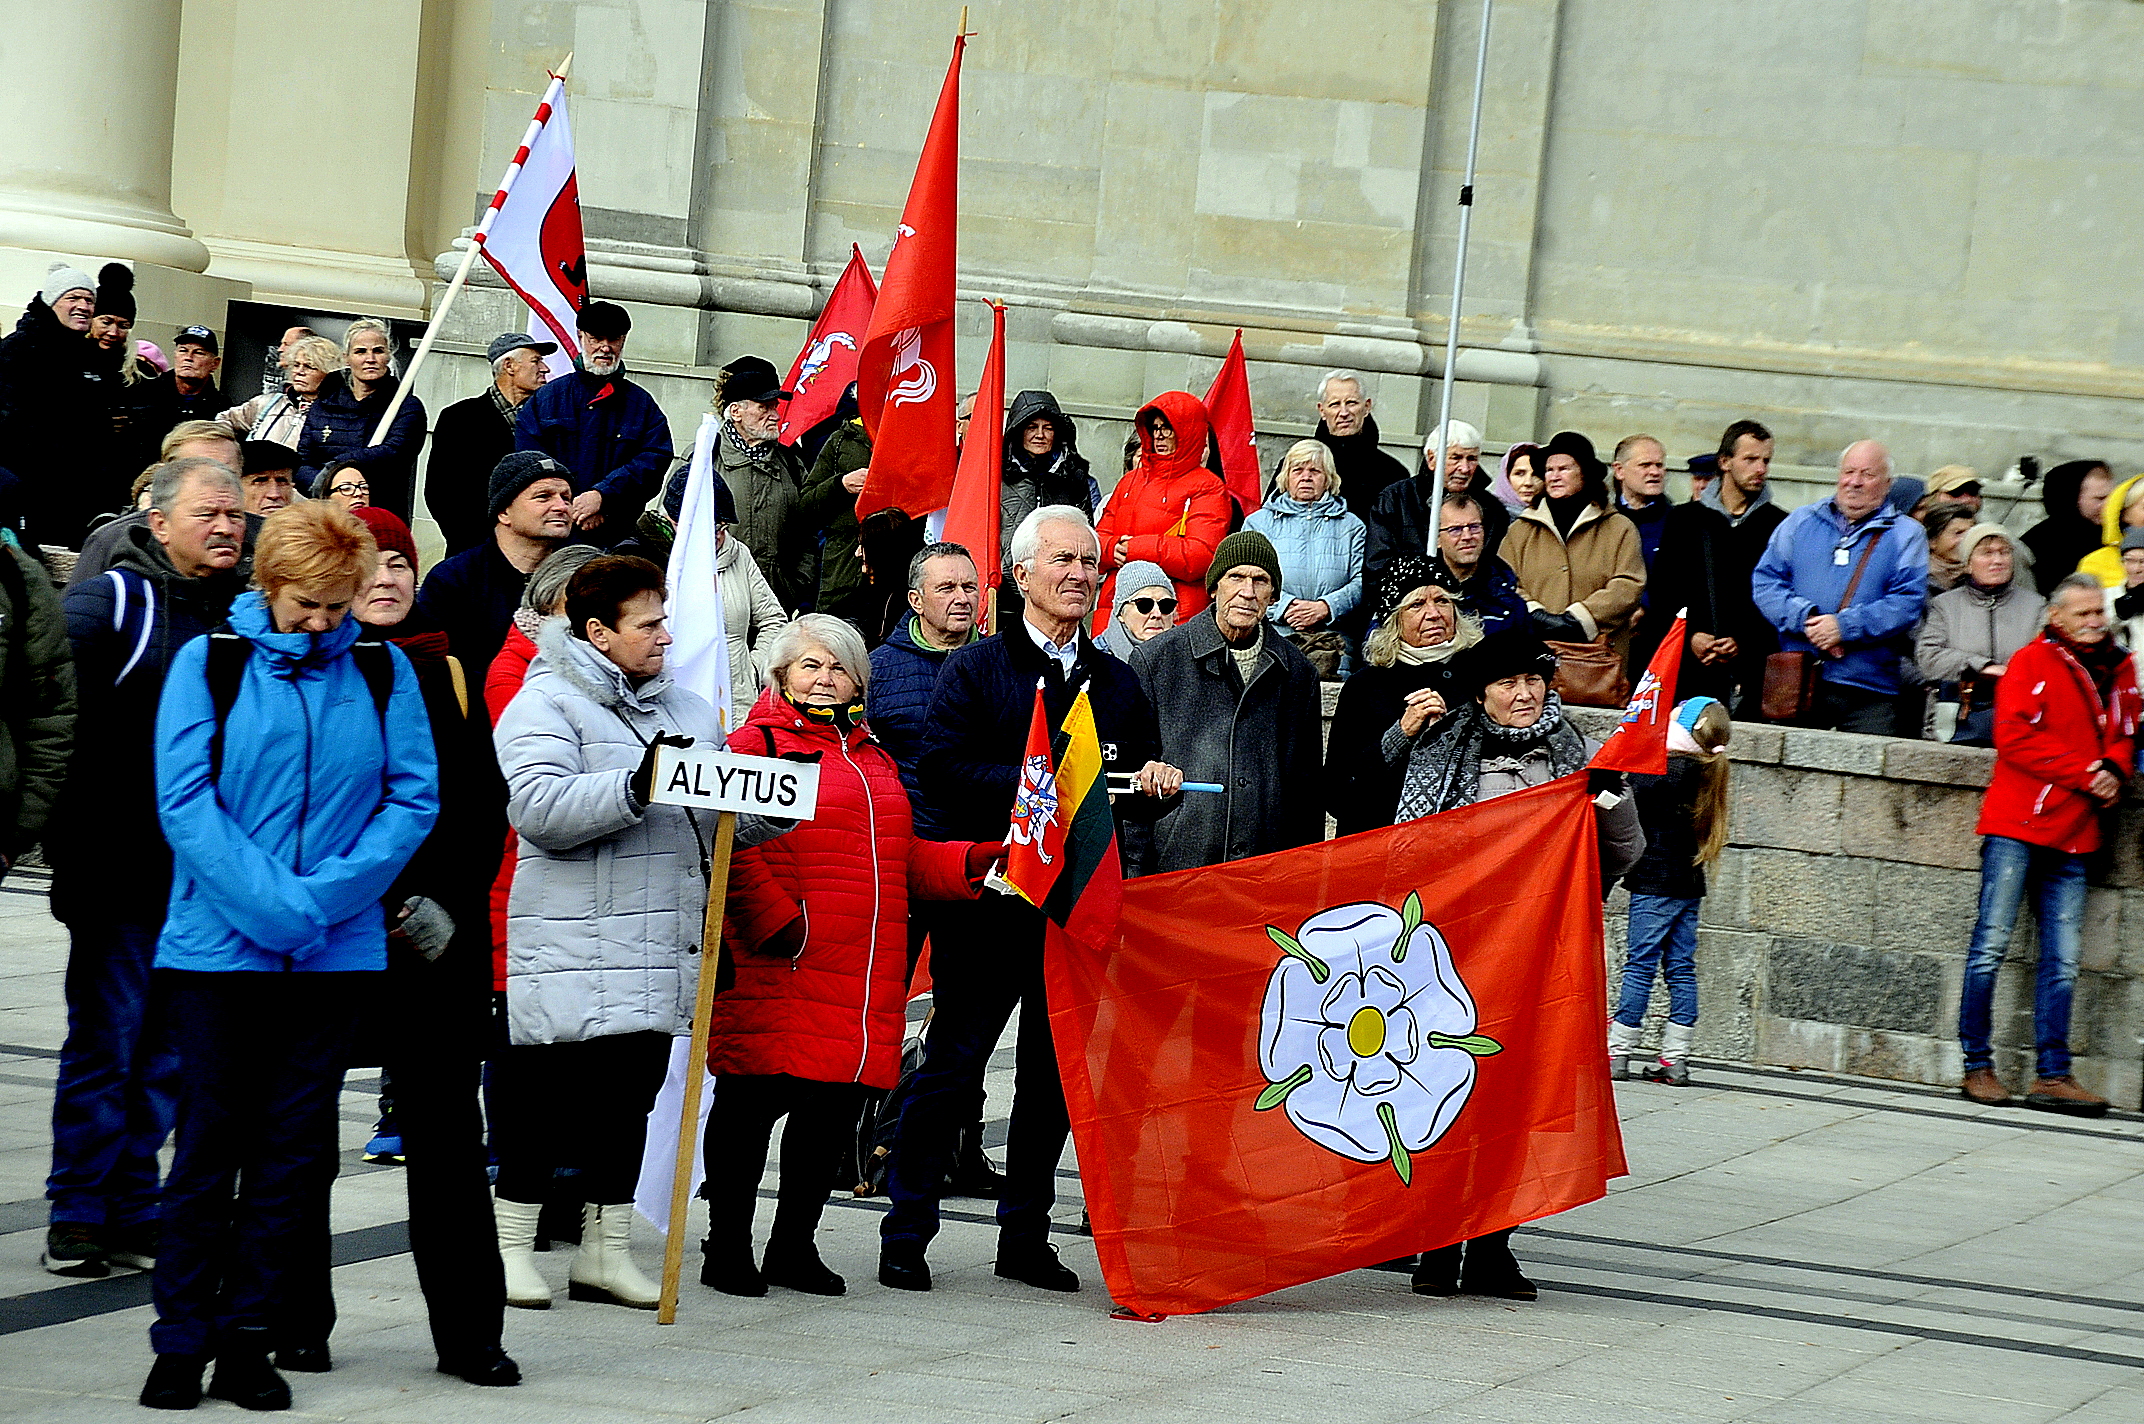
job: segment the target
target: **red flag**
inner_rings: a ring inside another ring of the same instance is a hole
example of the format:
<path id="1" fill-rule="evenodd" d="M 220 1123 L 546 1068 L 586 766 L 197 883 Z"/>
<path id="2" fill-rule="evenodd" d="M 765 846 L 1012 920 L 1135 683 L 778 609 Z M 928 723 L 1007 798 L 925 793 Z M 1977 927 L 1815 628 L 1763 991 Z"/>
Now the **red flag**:
<path id="1" fill-rule="evenodd" d="M 1596 829 L 1583 775 L 1420 821 L 1232 864 L 1125 883 L 1118 932 L 1100 944 L 1052 929 L 1046 967 L 1053 1034 L 1104 1278 L 1117 1303 L 1145 1315 L 1194 1312 L 1510 1227 L 1596 1199 L 1626 1167 L 1600 1035 L 1605 1003 Z"/>
<path id="2" fill-rule="evenodd" d="M 579 350 L 574 317 L 588 299 L 587 268 L 572 137 L 565 104 L 564 79 L 555 76 L 473 237 L 482 254 L 561 348 L 546 360 L 554 376 L 572 369 Z"/>
<path id="3" fill-rule="evenodd" d="M 874 447 L 868 476 L 855 508 L 860 519 L 880 509 L 897 508 L 915 516 L 945 507 L 953 483 L 956 403 L 953 322 L 956 267 L 959 79 L 965 36 L 958 37 L 897 232 L 859 362 L 859 410 Z"/>
<path id="4" fill-rule="evenodd" d="M 1260 474 L 1241 328 L 1237 330 L 1229 352 L 1204 400 L 1219 450 L 1227 491 L 1246 514 L 1261 507 Z"/>
<path id="5" fill-rule="evenodd" d="M 1686 636 L 1686 610 L 1680 610 L 1633 692 L 1620 724 L 1588 765 L 1594 769 L 1661 775 L 1667 771 L 1667 739 Z"/>
<path id="6" fill-rule="evenodd" d="M 878 290 L 859 248 L 852 245 L 852 257 L 835 286 L 791 368 L 783 387 L 794 394 L 784 410 L 779 439 L 782 444 L 792 443 L 834 413 L 847 386 L 857 375 L 859 345 L 868 329 Z"/>
<path id="7" fill-rule="evenodd" d="M 965 546 L 974 557 L 978 573 L 986 632 L 994 631 L 995 592 L 1000 580 L 1001 495 L 1005 390 L 1004 360 L 1005 308 L 993 302 L 993 334 L 980 379 L 967 440 L 962 444 L 943 534 L 944 540 Z"/>
<path id="8" fill-rule="evenodd" d="M 1024 899 L 1037 907 L 1045 904 L 1063 866 L 1066 825 L 1059 806 L 1056 759 L 1046 713 L 1043 684 L 1038 679 L 1033 710 L 1014 803 L 1001 878 Z"/>

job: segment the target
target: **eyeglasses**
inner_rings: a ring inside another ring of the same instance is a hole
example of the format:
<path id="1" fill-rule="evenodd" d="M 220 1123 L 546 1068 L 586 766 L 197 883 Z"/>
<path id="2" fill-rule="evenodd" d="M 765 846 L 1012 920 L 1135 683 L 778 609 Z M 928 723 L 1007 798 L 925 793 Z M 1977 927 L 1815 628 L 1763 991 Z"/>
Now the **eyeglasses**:
<path id="1" fill-rule="evenodd" d="M 1444 532 L 1456 536 L 1460 536 L 1472 534 L 1481 534 L 1484 530 L 1484 525 L 1480 522 L 1469 524 L 1446 524 L 1442 526 Z"/>
<path id="2" fill-rule="evenodd" d="M 1156 599 L 1141 597 L 1129 600 L 1140 615 L 1150 615 L 1158 607 L 1163 614 L 1173 614 L 1179 605 L 1179 600 L 1172 597 Z"/>
<path id="3" fill-rule="evenodd" d="M 332 485 L 329 490 L 329 495 L 347 497 L 352 495 L 369 494 L 369 484 L 362 481 L 343 481 Z"/>

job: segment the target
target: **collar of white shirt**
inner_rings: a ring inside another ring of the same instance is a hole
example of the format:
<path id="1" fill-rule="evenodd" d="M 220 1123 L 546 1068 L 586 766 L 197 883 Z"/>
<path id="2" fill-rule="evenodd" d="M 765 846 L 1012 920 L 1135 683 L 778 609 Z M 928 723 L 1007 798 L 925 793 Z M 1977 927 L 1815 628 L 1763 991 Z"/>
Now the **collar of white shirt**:
<path id="1" fill-rule="evenodd" d="M 1034 624 L 1023 617 L 1021 623 L 1030 638 L 1045 654 L 1058 662 L 1066 675 L 1070 675 L 1076 662 L 1079 650 L 1077 628 L 1066 645 L 1061 647 L 1051 641 Z"/>

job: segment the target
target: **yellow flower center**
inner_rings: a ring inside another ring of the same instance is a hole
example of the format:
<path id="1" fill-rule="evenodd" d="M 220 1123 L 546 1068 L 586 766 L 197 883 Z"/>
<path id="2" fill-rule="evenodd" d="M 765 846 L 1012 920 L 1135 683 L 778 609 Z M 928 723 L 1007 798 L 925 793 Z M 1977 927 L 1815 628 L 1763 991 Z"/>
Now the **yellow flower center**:
<path id="1" fill-rule="evenodd" d="M 1359 1058 L 1373 1056 L 1382 1050 L 1387 1034 L 1386 1022 L 1383 1014 L 1375 1007 L 1364 1006 L 1353 1015 L 1347 1029 L 1347 1037 L 1350 1050 Z"/>

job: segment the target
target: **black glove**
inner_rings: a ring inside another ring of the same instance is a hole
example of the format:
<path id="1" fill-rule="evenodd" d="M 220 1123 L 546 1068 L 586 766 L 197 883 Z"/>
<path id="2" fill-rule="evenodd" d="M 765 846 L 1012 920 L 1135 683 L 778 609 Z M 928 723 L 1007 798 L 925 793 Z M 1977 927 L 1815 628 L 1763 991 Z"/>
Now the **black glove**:
<path id="1" fill-rule="evenodd" d="M 643 810 L 651 803 L 654 772 L 658 748 L 666 745 L 677 748 L 690 748 L 694 743 L 694 738 L 687 736 L 673 736 L 659 731 L 645 748 L 643 756 L 628 781 L 628 792 L 636 808 Z"/>
<path id="2" fill-rule="evenodd" d="M 1531 611 L 1530 618 L 1534 632 L 1543 639 L 1570 642 L 1589 642 L 1582 623 L 1575 617 L 1567 613 L 1552 613 L 1543 608 Z"/>
<path id="3" fill-rule="evenodd" d="M 1595 797 L 1605 792 L 1619 800 L 1627 791 L 1627 783 L 1623 772 L 1607 769 L 1588 769 L 1588 797 Z"/>

